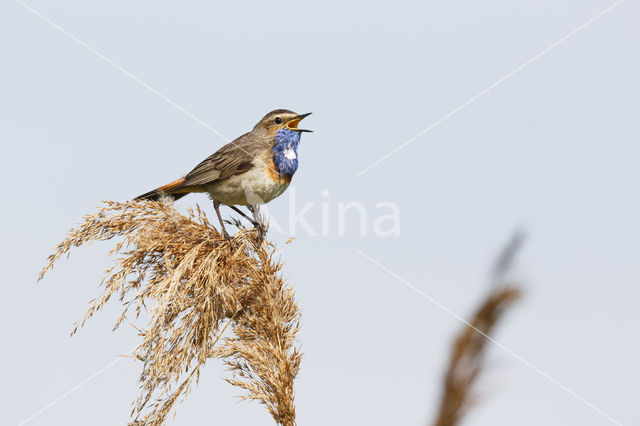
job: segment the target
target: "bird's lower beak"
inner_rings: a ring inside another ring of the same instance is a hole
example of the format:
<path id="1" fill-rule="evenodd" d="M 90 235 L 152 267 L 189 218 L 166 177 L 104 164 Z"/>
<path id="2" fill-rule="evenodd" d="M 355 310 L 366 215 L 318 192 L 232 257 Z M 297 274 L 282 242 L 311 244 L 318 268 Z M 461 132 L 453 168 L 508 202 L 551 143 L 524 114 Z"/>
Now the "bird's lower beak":
<path id="1" fill-rule="evenodd" d="M 293 119 L 287 122 L 286 126 L 287 128 L 288 129 L 300 132 L 313 132 L 312 130 L 302 129 L 298 128 L 298 124 L 305 118 L 310 115 L 312 114 L 310 113 L 304 113 L 306 114 L 301 114 L 296 117 Z"/>

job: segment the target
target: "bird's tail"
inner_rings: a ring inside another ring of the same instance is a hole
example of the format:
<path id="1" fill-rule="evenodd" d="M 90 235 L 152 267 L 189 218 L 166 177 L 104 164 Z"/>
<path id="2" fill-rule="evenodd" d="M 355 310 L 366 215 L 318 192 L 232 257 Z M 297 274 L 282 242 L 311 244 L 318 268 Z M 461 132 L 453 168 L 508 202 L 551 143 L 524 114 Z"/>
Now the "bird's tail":
<path id="1" fill-rule="evenodd" d="M 148 192 L 138 196 L 133 199 L 136 200 L 152 200 L 156 201 L 164 197 L 170 198 L 176 200 L 185 196 L 189 192 L 173 192 L 180 189 L 184 183 L 186 179 L 182 178 Z"/>

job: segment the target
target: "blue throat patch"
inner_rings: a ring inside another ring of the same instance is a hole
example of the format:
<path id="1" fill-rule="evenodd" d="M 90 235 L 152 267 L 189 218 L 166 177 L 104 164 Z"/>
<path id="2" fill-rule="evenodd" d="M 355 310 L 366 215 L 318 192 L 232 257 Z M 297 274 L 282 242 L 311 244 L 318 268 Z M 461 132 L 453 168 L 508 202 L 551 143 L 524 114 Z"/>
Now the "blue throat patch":
<path id="1" fill-rule="evenodd" d="M 285 129 L 280 129 L 276 131 L 274 150 L 274 156 L 273 158 L 276 169 L 281 176 L 293 176 L 297 169 L 298 165 L 298 157 L 297 150 L 301 135 L 301 132 Z"/>

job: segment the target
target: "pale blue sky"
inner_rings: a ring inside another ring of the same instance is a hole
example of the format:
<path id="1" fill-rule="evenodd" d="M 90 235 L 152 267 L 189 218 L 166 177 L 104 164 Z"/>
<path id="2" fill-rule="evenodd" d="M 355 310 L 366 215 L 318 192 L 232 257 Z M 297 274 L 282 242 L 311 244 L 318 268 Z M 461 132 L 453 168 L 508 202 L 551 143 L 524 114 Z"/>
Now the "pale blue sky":
<path id="1" fill-rule="evenodd" d="M 399 237 L 360 236 L 355 215 L 347 220 L 347 236 L 337 236 L 333 215 L 329 236 L 299 235 L 295 243 L 281 247 L 287 277 L 296 288 L 303 313 L 302 345 L 305 355 L 296 389 L 299 425 L 422 425 L 433 416 L 450 341 L 461 323 L 356 252 L 362 251 L 460 316 L 468 316 L 486 288 L 486 275 L 494 255 L 515 228 L 522 226 L 530 233 L 517 273 L 526 281 L 527 296 L 494 335 L 498 341 L 625 426 L 639 424 L 638 401 L 640 237 L 640 131 L 638 127 L 640 5 L 626 0 L 359 178 L 358 173 L 615 3 L 603 0 L 515 2 L 506 0 L 438 2 L 295 2 L 117 1 L 105 2 L 29 0 L 27 4 L 225 136 L 233 138 L 249 130 L 269 109 L 282 108 L 314 113 L 304 124 L 316 133 L 304 135 L 299 152 L 301 164 L 293 182 L 297 203 L 315 202 L 307 218 L 314 227 L 321 228 L 320 202 L 327 202 L 334 216 L 339 202 L 362 202 L 374 218 L 378 202 L 392 201 L 401 209 Z M 176 178 L 224 144 L 224 140 L 15 1 L 0 2 L 0 137 L 5 155 L 0 177 L 5 184 L 0 255 L 5 277 L 0 296 L 0 320 L 5 343 L 0 369 L 4 424 L 18 424 L 132 348 L 137 341 L 133 330 L 110 333 L 119 308 L 109 306 L 71 340 L 67 335 L 96 293 L 109 243 L 77 250 L 37 286 L 34 279 L 49 253 L 70 228 L 105 199 L 124 200 Z M 480 384 L 482 400 L 468 417 L 468 425 L 614 425 L 611 421 L 495 345 L 489 355 L 490 368 Z M 124 359 L 33 419 L 28 425 L 124 425 L 137 392 L 138 364 Z M 264 407 L 236 401 L 237 390 L 222 381 L 223 367 L 214 360 L 171 425 L 273 424 Z M 287 193 L 269 206 L 278 222 L 287 223 L 290 199 Z M 211 211 L 205 196 L 189 196 L 179 202 L 181 209 L 197 202 Z M 289 235 L 272 235 L 280 243 Z"/>

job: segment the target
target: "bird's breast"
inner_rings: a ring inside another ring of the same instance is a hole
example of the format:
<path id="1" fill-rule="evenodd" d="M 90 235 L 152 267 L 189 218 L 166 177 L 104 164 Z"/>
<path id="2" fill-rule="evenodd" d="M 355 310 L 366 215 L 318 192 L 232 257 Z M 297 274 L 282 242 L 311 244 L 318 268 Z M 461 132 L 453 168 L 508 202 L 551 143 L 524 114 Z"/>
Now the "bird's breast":
<path id="1" fill-rule="evenodd" d="M 256 160 L 255 167 L 244 173 L 230 177 L 222 181 L 212 184 L 208 189 L 211 198 L 225 205 L 251 205 L 267 203 L 279 196 L 286 190 L 291 181 L 291 176 L 282 176 L 277 172 L 273 159 L 268 159 L 262 164 Z"/>
<path id="2" fill-rule="evenodd" d="M 275 162 L 273 157 L 269 157 L 265 163 L 264 169 L 267 176 L 276 184 L 282 184 L 289 185 L 292 179 L 292 175 L 285 174 L 281 174 L 278 167 L 279 165 Z"/>

